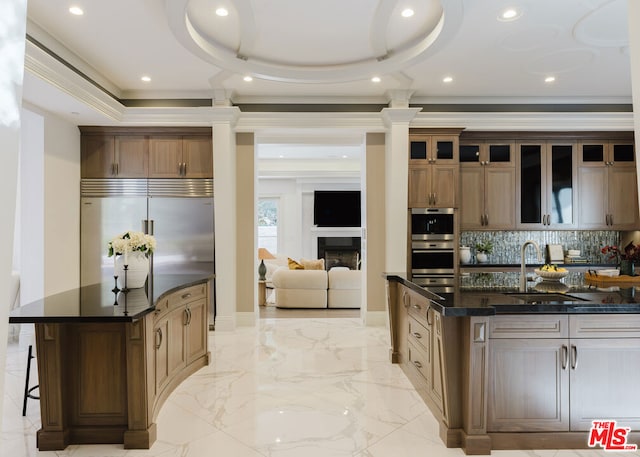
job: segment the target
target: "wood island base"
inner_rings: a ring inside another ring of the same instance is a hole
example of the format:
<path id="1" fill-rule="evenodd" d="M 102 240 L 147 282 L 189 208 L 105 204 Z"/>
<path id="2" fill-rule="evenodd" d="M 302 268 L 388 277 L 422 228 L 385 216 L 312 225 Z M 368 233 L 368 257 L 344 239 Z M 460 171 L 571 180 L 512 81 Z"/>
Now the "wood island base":
<path id="1" fill-rule="evenodd" d="M 171 392 L 185 379 L 209 363 L 207 309 L 208 283 L 204 283 L 179 290 L 159 300 L 155 310 L 132 322 L 89 322 L 35 323 L 42 427 L 37 433 L 37 448 L 42 451 L 64 450 L 69 444 L 107 444 L 122 443 L 126 449 L 150 449 L 157 436 L 155 420 L 162 405 Z"/>

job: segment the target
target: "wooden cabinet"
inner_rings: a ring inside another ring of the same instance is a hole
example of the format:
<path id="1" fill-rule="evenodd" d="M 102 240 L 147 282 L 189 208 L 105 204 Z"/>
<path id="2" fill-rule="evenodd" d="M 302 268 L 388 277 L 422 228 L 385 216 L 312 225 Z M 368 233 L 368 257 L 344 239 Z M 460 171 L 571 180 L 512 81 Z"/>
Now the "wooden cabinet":
<path id="1" fill-rule="evenodd" d="M 457 200 L 459 172 L 458 159 L 458 134 L 441 135 L 421 133 L 411 133 L 409 139 L 409 207 L 457 207 Z"/>
<path id="2" fill-rule="evenodd" d="M 522 142 L 517 144 L 518 156 L 517 202 L 517 227 L 521 229 L 534 229 L 551 228 L 564 229 L 577 227 L 576 203 L 577 199 L 577 174 L 576 147 L 575 142 Z"/>
<path id="3" fill-rule="evenodd" d="M 133 127 L 128 128 L 81 126 L 81 178 L 213 178 L 213 157 L 211 129 L 198 127 L 180 128 L 167 127 L 163 128 Z"/>
<path id="4" fill-rule="evenodd" d="M 614 143 L 603 141 L 585 141 L 579 143 L 579 176 L 580 196 L 579 203 L 580 227 L 586 229 L 635 230 L 638 225 L 638 204 L 637 179 L 635 165 L 635 155 L 633 143 Z"/>
<path id="5" fill-rule="evenodd" d="M 516 180 L 514 155 L 515 147 L 513 143 L 494 144 L 486 143 L 460 144 L 460 223 L 463 230 L 483 229 L 498 230 L 513 230 L 515 226 L 515 193 Z"/>
<path id="6" fill-rule="evenodd" d="M 148 173 L 148 161 L 147 144 L 144 136 L 87 135 L 82 137 L 81 144 L 81 178 L 146 178 Z"/>
<path id="7" fill-rule="evenodd" d="M 190 136 L 154 136 L 149 139 L 150 171 L 149 178 L 213 178 L 213 155 L 211 138 Z"/>
<path id="8" fill-rule="evenodd" d="M 158 304 L 153 316 L 154 346 L 154 381 L 156 398 L 164 398 L 168 386 L 176 383 L 184 369 L 196 361 L 206 357 L 208 336 L 207 307 L 208 288 L 207 283 L 189 287 L 169 295 Z"/>
<path id="9" fill-rule="evenodd" d="M 612 419 L 633 429 L 640 428 L 637 412 L 640 407 L 640 396 L 634 394 L 636 381 L 640 375 L 640 315 L 592 315 L 550 316 L 497 316 L 492 319 L 489 367 L 488 406 L 487 432 L 589 431 L 594 419 Z"/>

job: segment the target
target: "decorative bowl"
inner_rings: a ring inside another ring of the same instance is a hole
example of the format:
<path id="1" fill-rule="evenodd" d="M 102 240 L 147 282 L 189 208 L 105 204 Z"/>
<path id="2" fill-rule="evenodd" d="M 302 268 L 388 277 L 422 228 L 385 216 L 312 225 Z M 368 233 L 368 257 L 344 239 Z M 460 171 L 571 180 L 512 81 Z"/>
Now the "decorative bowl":
<path id="1" fill-rule="evenodd" d="M 568 271 L 561 272 L 557 271 L 547 271 L 536 269 L 534 271 L 536 275 L 540 277 L 545 281 L 558 281 L 568 275 Z"/>

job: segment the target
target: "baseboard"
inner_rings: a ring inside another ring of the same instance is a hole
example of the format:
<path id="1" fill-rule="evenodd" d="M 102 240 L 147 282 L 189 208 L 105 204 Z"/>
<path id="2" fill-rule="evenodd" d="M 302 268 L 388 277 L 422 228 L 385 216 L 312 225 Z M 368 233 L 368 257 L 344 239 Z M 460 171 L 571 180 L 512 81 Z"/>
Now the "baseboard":
<path id="1" fill-rule="evenodd" d="M 365 317 L 365 325 L 375 327 L 383 327 L 387 326 L 387 322 L 388 316 L 386 311 L 367 311 Z"/>
<path id="2" fill-rule="evenodd" d="M 257 325 L 257 321 L 259 316 L 258 313 L 250 312 L 236 312 L 236 325 L 244 327 L 253 327 Z"/>
<path id="3" fill-rule="evenodd" d="M 215 319 L 215 331 L 234 331 L 236 328 L 236 320 L 235 315 L 231 316 L 223 316 L 217 315 Z"/>

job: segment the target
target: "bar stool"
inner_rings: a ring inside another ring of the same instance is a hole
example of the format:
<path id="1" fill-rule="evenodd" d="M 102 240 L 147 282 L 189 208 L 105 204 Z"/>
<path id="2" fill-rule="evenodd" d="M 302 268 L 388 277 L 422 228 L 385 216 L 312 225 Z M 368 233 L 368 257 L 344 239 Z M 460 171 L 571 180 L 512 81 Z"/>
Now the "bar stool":
<path id="1" fill-rule="evenodd" d="M 29 398 L 39 400 L 40 397 L 32 393 L 34 390 L 39 388 L 39 385 L 29 387 L 30 370 L 31 364 L 31 360 L 36 357 L 33 354 L 32 345 L 29 345 L 28 352 L 25 386 L 23 404 L 22 416 L 26 416 L 27 401 Z"/>

